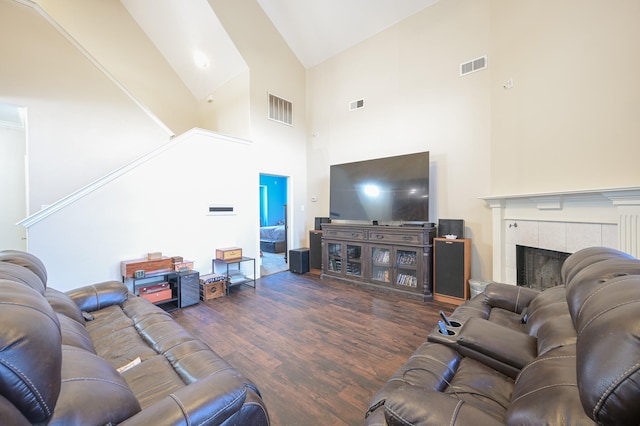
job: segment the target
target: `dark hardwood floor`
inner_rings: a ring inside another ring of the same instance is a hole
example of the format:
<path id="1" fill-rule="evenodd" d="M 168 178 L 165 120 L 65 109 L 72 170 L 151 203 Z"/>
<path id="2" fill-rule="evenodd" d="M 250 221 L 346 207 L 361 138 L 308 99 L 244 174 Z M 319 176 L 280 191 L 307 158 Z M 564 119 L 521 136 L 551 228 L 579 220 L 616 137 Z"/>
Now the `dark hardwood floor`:
<path id="1" fill-rule="evenodd" d="M 375 291 L 310 274 L 298 275 L 287 271 L 261 278 L 255 290 L 244 286 L 234 287 L 229 295 L 174 312 L 176 320 L 259 386 L 268 409 L 272 424 L 278 426 L 301 425 L 362 425 L 369 399 L 408 358 L 437 323 L 439 309 L 450 313 L 454 306 L 419 301 Z"/>

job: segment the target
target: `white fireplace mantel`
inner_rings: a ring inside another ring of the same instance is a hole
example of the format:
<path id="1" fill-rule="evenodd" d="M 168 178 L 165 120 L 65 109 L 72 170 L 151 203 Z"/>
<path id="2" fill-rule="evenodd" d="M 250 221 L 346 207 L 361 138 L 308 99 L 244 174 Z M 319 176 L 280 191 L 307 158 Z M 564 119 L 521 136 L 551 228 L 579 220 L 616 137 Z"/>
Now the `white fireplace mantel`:
<path id="1" fill-rule="evenodd" d="M 512 284 L 516 284 L 515 257 L 515 245 L 525 245 L 571 253 L 586 247 L 598 245 L 616 248 L 636 256 L 640 256 L 640 187 L 601 189 L 482 197 L 492 210 L 493 244 L 493 280 Z"/>

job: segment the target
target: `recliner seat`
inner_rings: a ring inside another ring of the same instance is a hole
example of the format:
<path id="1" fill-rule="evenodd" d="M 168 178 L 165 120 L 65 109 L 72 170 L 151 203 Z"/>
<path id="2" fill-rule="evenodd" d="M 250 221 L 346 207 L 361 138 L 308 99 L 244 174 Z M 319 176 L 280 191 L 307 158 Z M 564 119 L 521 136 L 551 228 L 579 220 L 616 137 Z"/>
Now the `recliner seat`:
<path id="1" fill-rule="evenodd" d="M 453 336 L 444 336 L 434 329 L 429 338 L 373 397 L 365 416 L 367 425 L 491 425 L 640 424 L 640 386 L 640 282 L 640 261 L 620 251 L 597 247 L 576 252 L 566 260 L 561 273 L 566 280 L 564 285 L 538 292 L 503 284 L 490 284 L 482 294 L 458 307 L 450 318 L 460 323 Z"/>

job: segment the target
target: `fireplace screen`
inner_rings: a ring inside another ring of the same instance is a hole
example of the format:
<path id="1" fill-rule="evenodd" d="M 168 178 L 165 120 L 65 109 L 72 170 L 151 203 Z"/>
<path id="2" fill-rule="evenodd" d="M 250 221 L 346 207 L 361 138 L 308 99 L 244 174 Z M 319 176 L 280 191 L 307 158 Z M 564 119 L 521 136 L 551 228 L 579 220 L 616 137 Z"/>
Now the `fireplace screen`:
<path id="1" fill-rule="evenodd" d="M 517 244 L 516 249 L 517 275 L 517 285 L 527 287 L 541 291 L 548 288 L 563 284 L 560 273 L 561 268 L 564 261 L 570 254 L 562 252 L 531 247 L 518 245 Z"/>

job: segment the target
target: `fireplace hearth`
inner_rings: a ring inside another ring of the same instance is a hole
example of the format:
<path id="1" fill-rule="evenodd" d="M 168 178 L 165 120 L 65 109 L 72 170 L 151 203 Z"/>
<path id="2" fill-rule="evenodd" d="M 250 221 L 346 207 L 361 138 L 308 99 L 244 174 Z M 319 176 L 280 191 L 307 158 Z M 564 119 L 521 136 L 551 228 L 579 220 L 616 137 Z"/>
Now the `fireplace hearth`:
<path id="1" fill-rule="evenodd" d="M 540 291 L 563 284 L 560 272 L 564 260 L 571 254 L 562 252 L 520 245 L 516 245 L 517 281 L 517 285 L 534 289 Z"/>

